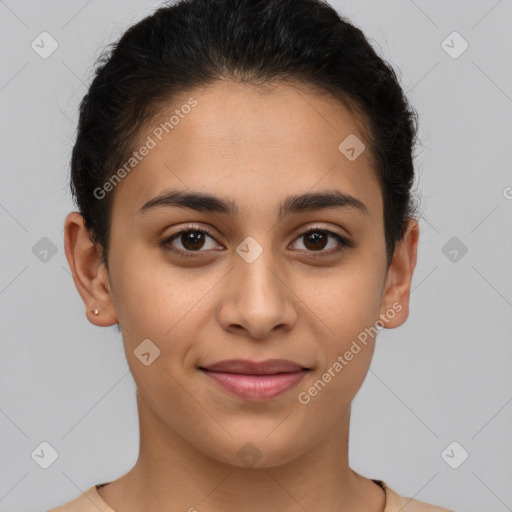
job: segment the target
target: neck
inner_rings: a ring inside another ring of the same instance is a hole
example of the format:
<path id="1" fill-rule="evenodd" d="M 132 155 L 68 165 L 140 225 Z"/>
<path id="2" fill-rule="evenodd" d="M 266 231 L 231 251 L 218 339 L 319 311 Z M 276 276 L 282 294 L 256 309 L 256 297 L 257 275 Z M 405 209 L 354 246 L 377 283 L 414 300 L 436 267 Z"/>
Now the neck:
<path id="1" fill-rule="evenodd" d="M 321 510 L 325 512 L 383 511 L 385 499 L 383 490 L 375 484 L 352 470 L 348 464 L 348 436 L 350 417 L 349 408 L 333 429 L 313 449 L 290 462 L 272 467 L 239 467 L 209 456 L 186 441 L 154 415 L 142 397 L 137 393 L 141 442 L 138 460 L 134 466 L 126 475 L 99 490 L 100 496 L 115 510 L 127 512 L 149 509 L 155 512 L 170 512 L 176 510 L 194 512 L 215 512 L 229 510 L 280 512 L 299 512 Z"/>

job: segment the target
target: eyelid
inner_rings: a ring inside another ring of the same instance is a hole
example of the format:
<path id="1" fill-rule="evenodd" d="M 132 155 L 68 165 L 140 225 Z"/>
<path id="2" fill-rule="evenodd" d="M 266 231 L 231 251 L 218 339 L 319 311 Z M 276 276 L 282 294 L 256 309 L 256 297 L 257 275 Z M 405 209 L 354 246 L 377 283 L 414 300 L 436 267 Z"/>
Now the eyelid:
<path id="1" fill-rule="evenodd" d="M 158 244 L 165 250 L 180 256 L 189 257 L 199 257 L 203 254 L 211 254 L 213 250 L 184 251 L 173 247 L 169 244 L 184 233 L 192 231 L 203 233 L 209 236 L 216 241 L 215 235 L 207 228 L 202 226 L 190 224 L 186 224 L 177 231 L 163 238 Z M 322 256 L 326 257 L 333 254 L 342 252 L 345 249 L 354 247 L 354 243 L 345 236 L 325 226 L 319 225 L 313 225 L 302 230 L 295 236 L 294 241 L 307 235 L 312 232 L 323 232 L 332 237 L 336 238 L 340 245 L 338 248 L 327 251 L 322 250 L 316 251 L 310 250 L 306 250 L 309 256 L 317 257 Z"/>
<path id="2" fill-rule="evenodd" d="M 320 232 L 326 233 L 329 236 L 336 238 L 341 245 L 335 249 L 327 250 L 329 251 L 321 250 L 317 251 L 307 250 L 308 256 L 318 257 L 322 256 L 327 257 L 331 255 L 339 253 L 349 248 L 355 247 L 355 244 L 346 236 L 328 227 L 320 225 L 314 225 L 307 228 L 303 231 L 301 230 L 294 240 L 297 240 L 311 233 Z"/>
<path id="3" fill-rule="evenodd" d="M 205 253 L 210 254 L 211 250 L 186 251 L 175 248 L 171 245 L 171 242 L 180 237 L 184 233 L 192 231 L 204 233 L 216 241 L 215 235 L 206 227 L 190 224 L 186 224 L 175 232 L 165 237 L 157 243 L 166 251 L 185 257 L 199 257 Z"/>
<path id="4" fill-rule="evenodd" d="M 302 236 L 308 233 L 314 231 L 312 232 L 320 231 L 335 235 L 342 239 L 344 243 L 353 245 L 351 241 L 349 240 L 348 235 L 340 233 L 332 228 L 324 225 L 318 224 L 314 224 L 300 231 L 297 237 Z"/>

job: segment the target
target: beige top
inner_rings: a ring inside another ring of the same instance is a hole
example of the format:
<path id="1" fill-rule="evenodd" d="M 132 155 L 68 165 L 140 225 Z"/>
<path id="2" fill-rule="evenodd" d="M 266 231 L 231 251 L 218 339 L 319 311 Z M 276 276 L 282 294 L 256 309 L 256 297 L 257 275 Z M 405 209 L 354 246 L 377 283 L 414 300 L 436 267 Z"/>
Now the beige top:
<path id="1" fill-rule="evenodd" d="M 433 505 L 409 498 L 400 496 L 390 488 L 382 481 L 377 480 L 372 480 L 384 489 L 386 497 L 385 508 L 383 512 L 454 512 L 454 511 Z M 48 512 L 115 512 L 110 506 L 106 504 L 97 492 L 97 488 L 111 482 L 107 482 L 92 486 L 75 499 L 70 501 L 65 504 L 47 511 Z"/>

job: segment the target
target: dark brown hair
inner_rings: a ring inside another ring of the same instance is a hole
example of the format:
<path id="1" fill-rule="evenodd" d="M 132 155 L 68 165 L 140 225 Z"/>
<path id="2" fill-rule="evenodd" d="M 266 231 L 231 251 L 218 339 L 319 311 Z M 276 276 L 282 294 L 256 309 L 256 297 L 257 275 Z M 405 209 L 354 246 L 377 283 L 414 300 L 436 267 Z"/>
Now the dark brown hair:
<path id="1" fill-rule="evenodd" d="M 95 193 L 131 155 L 145 123 L 159 115 L 159 105 L 170 102 L 178 93 L 222 79 L 259 84 L 281 81 L 302 83 L 333 95 L 364 120 L 364 129 L 383 194 L 386 252 L 389 265 L 396 245 L 404 237 L 408 218 L 413 217 L 415 207 L 410 191 L 414 180 L 413 153 L 417 130 L 417 113 L 409 105 L 392 67 L 378 56 L 362 32 L 322 0 L 181 0 L 161 7 L 152 14 L 129 28 L 98 60 L 93 81 L 81 103 L 77 136 L 72 153 L 70 186 L 77 206 L 84 219 L 92 240 L 103 248 L 103 262 L 107 264 L 112 199 L 113 191 L 101 199 Z"/>

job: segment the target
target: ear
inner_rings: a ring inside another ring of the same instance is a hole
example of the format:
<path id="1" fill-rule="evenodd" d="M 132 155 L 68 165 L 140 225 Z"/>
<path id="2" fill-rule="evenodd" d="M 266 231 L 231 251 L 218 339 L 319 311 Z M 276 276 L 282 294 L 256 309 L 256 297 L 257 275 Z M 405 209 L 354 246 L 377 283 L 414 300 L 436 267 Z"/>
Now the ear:
<path id="1" fill-rule="evenodd" d="M 384 328 L 394 328 L 403 324 L 409 316 L 409 301 L 411 282 L 417 259 L 417 250 L 419 235 L 419 227 L 418 222 L 414 219 L 409 219 L 407 229 L 403 239 L 396 247 L 390 266 L 388 270 L 383 292 L 380 315 L 380 320 Z"/>
<path id="2" fill-rule="evenodd" d="M 77 212 L 73 212 L 67 215 L 64 226 L 65 230 L 64 240 L 65 252 L 75 285 L 85 305 L 87 319 L 96 326 L 110 326 L 116 324 L 118 320 L 107 272 L 105 266 L 101 261 L 101 249 L 94 244 L 85 225 L 82 215 Z M 100 310 L 98 315 L 92 314 L 94 309 Z"/>

